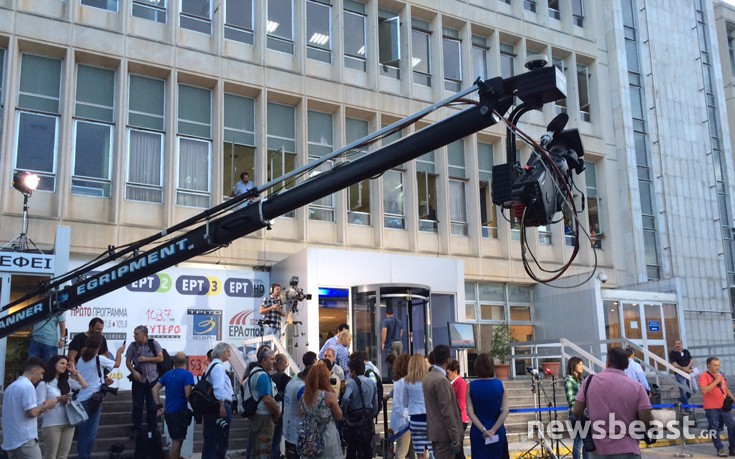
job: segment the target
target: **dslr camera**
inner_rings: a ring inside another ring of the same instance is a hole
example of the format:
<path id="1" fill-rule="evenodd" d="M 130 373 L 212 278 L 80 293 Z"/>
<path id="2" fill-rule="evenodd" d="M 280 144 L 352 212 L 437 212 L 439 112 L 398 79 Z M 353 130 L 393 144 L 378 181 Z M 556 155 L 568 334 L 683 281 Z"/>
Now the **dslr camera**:
<path id="1" fill-rule="evenodd" d="M 215 423 L 220 429 L 224 430 L 229 429 L 230 425 L 226 418 L 217 418 L 215 422 Z"/>
<path id="2" fill-rule="evenodd" d="M 105 396 L 108 392 L 109 393 L 116 396 L 118 395 L 119 388 L 113 387 L 111 387 L 107 384 L 103 383 L 100 387 L 100 392 Z"/>

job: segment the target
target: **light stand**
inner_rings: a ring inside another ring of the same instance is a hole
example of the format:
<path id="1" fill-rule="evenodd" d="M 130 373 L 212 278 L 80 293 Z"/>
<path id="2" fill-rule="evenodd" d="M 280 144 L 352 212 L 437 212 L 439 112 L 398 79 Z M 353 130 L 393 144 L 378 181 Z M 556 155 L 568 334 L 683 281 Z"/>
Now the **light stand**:
<path id="1" fill-rule="evenodd" d="M 536 410 L 535 415 L 536 421 L 533 427 L 533 431 L 528 433 L 526 437 L 521 443 L 521 445 L 532 439 L 537 438 L 536 442 L 527 450 L 516 458 L 518 459 L 528 459 L 545 458 L 558 459 L 558 455 L 555 454 L 550 444 L 546 441 L 543 428 L 540 428 L 543 422 L 541 413 Z M 535 396 L 534 403 L 536 409 L 541 408 L 541 393 L 543 390 L 538 372 L 532 375 L 532 392 Z M 540 453 L 537 454 L 532 451 L 540 447 Z"/>
<path id="2" fill-rule="evenodd" d="M 556 409 L 557 405 L 556 396 L 556 391 L 557 379 L 554 375 L 549 372 L 549 376 L 551 376 L 552 380 L 552 401 L 551 405 L 554 409 L 553 413 L 553 417 L 554 421 L 558 421 L 558 412 Z M 561 441 L 558 437 L 556 440 L 551 440 L 553 445 L 555 442 L 555 446 L 556 456 L 562 457 L 567 455 L 560 455 L 560 445 L 564 447 L 566 451 L 569 451 L 568 447 Z"/>
<path id="3" fill-rule="evenodd" d="M 18 252 L 28 252 L 32 250 L 39 253 L 43 253 L 35 243 L 27 236 L 28 226 L 28 202 L 31 195 L 38 185 L 39 179 L 37 175 L 27 172 L 18 172 L 14 175 L 12 185 L 15 189 L 23 194 L 24 198 L 22 216 L 22 227 L 20 235 L 16 237 L 3 246 L 1 250 L 5 250 L 9 248 L 13 251 Z"/>

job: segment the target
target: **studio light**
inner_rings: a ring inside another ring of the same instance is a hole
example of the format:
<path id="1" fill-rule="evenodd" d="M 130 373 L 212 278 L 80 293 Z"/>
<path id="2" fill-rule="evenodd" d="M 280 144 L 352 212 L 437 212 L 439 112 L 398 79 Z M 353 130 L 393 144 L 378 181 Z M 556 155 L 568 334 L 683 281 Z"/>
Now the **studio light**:
<path id="1" fill-rule="evenodd" d="M 39 184 L 40 180 L 39 176 L 30 172 L 24 171 L 19 171 L 14 174 L 13 178 L 12 187 L 26 196 L 30 196 L 32 192 L 36 190 Z"/>

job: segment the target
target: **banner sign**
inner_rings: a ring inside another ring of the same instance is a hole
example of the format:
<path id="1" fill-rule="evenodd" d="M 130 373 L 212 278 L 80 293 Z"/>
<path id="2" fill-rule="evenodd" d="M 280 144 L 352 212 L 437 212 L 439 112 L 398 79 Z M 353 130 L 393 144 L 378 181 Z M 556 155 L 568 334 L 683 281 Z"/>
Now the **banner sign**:
<path id="1" fill-rule="evenodd" d="M 105 321 L 103 334 L 107 340 L 109 349 L 113 355 L 126 339 L 126 349 L 133 340 L 133 329 L 139 325 L 147 326 L 150 338 L 154 339 L 172 355 L 183 350 L 189 357 L 189 369 L 197 376 L 203 374 L 206 363 L 206 354 L 217 342 L 224 341 L 241 350 L 243 339 L 261 336 L 261 330 L 257 323 L 260 318 L 259 307 L 263 298 L 267 295 L 268 273 L 250 271 L 189 269 L 185 268 L 172 268 L 146 277 L 67 312 L 67 327 L 70 339 L 78 333 L 86 331 L 90 320 L 96 316 Z M 124 356 L 121 366 L 111 373 L 110 377 L 118 381 L 120 388 L 126 390 L 131 388 Z"/>
<path id="2" fill-rule="evenodd" d="M 53 275 L 55 267 L 55 255 L 49 255 L 38 253 L 12 252 L 0 251 L 0 271 L 33 274 L 44 274 Z"/>

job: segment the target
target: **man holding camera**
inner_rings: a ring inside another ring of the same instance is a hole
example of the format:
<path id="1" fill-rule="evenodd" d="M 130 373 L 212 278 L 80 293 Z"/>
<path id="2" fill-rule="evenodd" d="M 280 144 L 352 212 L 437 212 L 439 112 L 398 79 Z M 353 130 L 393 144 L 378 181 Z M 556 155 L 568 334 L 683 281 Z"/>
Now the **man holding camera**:
<path id="1" fill-rule="evenodd" d="M 280 297 L 281 291 L 281 285 L 277 283 L 272 283 L 270 290 L 270 294 L 263 299 L 260 307 L 259 312 L 263 317 L 263 323 L 269 327 L 265 332 L 266 335 L 271 334 L 275 336 L 280 342 L 281 336 L 281 319 L 286 316 Z"/>
<path id="2" fill-rule="evenodd" d="M 129 346 L 126 352 L 126 365 L 130 373 L 129 378 L 132 382 L 132 397 L 133 401 L 131 437 L 137 436 L 141 431 L 143 408 L 145 402 L 146 408 L 147 431 L 152 431 L 156 429 L 157 423 L 157 408 L 152 393 L 152 389 L 159 379 L 157 364 L 163 362 L 163 355 L 161 347 L 156 341 L 148 342 L 148 330 L 146 326 L 140 325 L 134 329 L 134 340 Z"/>
<path id="3" fill-rule="evenodd" d="M 590 376 L 584 381 L 577 395 L 572 412 L 578 419 L 582 419 L 585 409 L 588 411 L 590 422 L 603 428 L 603 435 L 594 437 L 595 450 L 590 454 L 591 458 L 610 456 L 641 457 L 638 435 L 645 433 L 640 427 L 632 428 L 636 421 L 642 422 L 645 430 L 649 429 L 653 418 L 651 412 L 652 406 L 644 388 L 641 384 L 628 377 L 625 373 L 629 360 L 624 349 L 617 347 L 609 350 L 607 356 L 607 368 L 598 374 Z M 589 426 L 589 435 L 596 434 L 599 429 Z M 620 433 L 620 426 L 625 427 L 621 438 L 614 434 Z M 585 442 L 585 450 L 589 450 Z"/>
<path id="4" fill-rule="evenodd" d="M 230 425 L 232 418 L 232 409 L 233 391 L 232 382 L 226 373 L 224 366 L 231 356 L 232 350 L 229 344 L 219 341 L 212 350 L 213 359 L 208 368 L 211 368 L 207 380 L 212 384 L 213 394 L 219 405 L 218 413 L 203 415 L 203 434 L 202 459 L 226 459 L 229 441 Z"/>
<path id="5" fill-rule="evenodd" d="M 719 372 L 720 362 L 717 357 L 708 357 L 707 362 L 707 371 L 699 376 L 699 383 L 703 398 L 703 406 L 708 420 L 710 431 L 717 433 L 711 436 L 719 457 L 726 457 L 730 455 L 735 455 L 735 421 L 732 416 L 733 396 L 727 385 L 725 377 Z M 727 427 L 729 443 L 729 452 L 725 450 L 720 437 L 720 433 L 723 425 Z"/>

